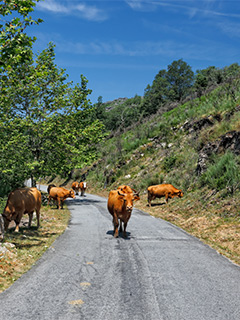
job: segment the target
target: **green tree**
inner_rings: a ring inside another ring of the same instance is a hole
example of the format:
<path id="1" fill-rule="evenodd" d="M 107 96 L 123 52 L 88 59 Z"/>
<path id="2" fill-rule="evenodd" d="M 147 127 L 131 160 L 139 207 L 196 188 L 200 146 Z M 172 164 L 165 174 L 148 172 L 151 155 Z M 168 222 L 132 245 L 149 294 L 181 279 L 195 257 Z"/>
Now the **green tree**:
<path id="1" fill-rule="evenodd" d="M 104 122 L 106 119 L 106 114 L 105 105 L 103 103 L 102 96 L 99 96 L 98 99 L 97 103 L 94 105 L 96 109 L 96 118 Z"/>
<path id="2" fill-rule="evenodd" d="M 168 66 L 167 72 L 168 90 L 167 94 L 169 99 L 172 101 L 179 101 L 179 102 L 189 94 L 192 87 L 194 78 L 194 74 L 190 66 L 185 62 L 181 59 L 180 60 L 174 61 L 169 65 Z"/>
<path id="3" fill-rule="evenodd" d="M 25 65 L 32 60 L 32 44 L 36 39 L 27 35 L 26 30 L 30 25 L 39 24 L 42 20 L 33 20 L 30 15 L 37 1 L 25 0 L 4 0 L 0 5 L 0 13 L 1 17 L 0 22 L 0 89 L 1 91 L 0 102 L 0 175 L 1 183 L 0 192 L 5 193 L 13 186 L 20 186 L 26 174 L 27 168 L 22 165 L 28 158 L 28 150 L 24 149 L 26 137 L 25 134 L 26 128 L 22 126 L 21 120 L 18 116 L 14 118 L 11 116 L 14 114 L 12 106 L 16 103 L 10 98 L 14 93 L 13 88 L 8 86 L 11 81 L 8 76 L 13 69 L 17 69 L 20 64 Z M 15 85 L 19 82 L 15 79 Z"/>
<path id="4" fill-rule="evenodd" d="M 152 86 L 148 85 L 145 90 L 144 94 L 144 98 L 142 104 L 142 108 L 144 112 L 145 115 L 148 115 L 156 113 L 159 108 L 166 102 L 168 85 L 167 73 L 166 70 L 160 70 L 158 74 L 156 75 L 154 80 L 152 84 Z"/>
<path id="5" fill-rule="evenodd" d="M 196 73 L 194 86 L 197 92 L 198 96 L 200 96 L 206 92 L 206 89 L 212 86 L 218 85 L 224 81 L 225 77 L 223 70 L 219 69 L 214 66 L 210 66 L 210 67 L 201 70 L 197 70 Z"/>
<path id="6" fill-rule="evenodd" d="M 1 76 L 3 76 L 7 66 L 16 66 L 20 63 L 22 63 L 32 59 L 32 43 L 37 39 L 34 37 L 30 38 L 25 31 L 28 26 L 35 24 L 38 24 L 43 21 L 40 19 L 35 20 L 31 18 L 30 14 L 33 10 L 33 8 L 39 0 L 31 1 L 33 0 L 4 0 L 0 6 L 0 14 L 2 17 L 0 20 L 0 64 Z"/>
<path id="7" fill-rule="evenodd" d="M 14 68 L 8 68 L 6 72 L 6 82 L 1 84 L 7 94 L 1 97 L 6 103 L 0 117 L 3 130 L 0 137 L 3 146 L 0 151 L 2 170 L 1 179 L 15 186 L 21 184 L 27 177 L 38 178 L 47 174 L 57 174 L 66 175 L 76 166 L 85 164 L 96 156 L 95 146 L 102 136 L 103 126 L 99 121 L 95 121 L 94 112 L 87 95 L 92 92 L 87 87 L 87 79 L 81 75 L 81 84 L 73 86 L 72 82 L 67 82 L 67 76 L 64 69 L 59 69 L 55 63 L 54 45 L 50 43 L 47 49 L 38 54 L 29 64 L 23 63 Z M 9 158 L 10 153 L 14 153 L 13 157 Z M 10 182 L 8 176 L 12 177 Z"/>

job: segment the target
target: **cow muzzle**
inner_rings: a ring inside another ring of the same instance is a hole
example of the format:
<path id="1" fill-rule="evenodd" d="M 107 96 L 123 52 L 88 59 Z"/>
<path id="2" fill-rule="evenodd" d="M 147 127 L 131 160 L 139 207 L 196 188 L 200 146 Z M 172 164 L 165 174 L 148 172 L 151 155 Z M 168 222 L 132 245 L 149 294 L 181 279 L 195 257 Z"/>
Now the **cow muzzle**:
<path id="1" fill-rule="evenodd" d="M 133 207 L 131 206 L 126 206 L 126 211 L 130 213 L 132 211 Z"/>

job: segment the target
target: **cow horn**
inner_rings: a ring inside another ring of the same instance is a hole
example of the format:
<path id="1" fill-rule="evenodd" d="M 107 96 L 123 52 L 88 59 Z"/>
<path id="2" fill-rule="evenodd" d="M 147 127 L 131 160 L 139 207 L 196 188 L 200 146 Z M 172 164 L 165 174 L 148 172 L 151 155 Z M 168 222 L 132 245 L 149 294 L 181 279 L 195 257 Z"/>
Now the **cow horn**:
<path id="1" fill-rule="evenodd" d="M 119 189 L 118 192 L 118 194 L 121 196 L 125 196 L 125 194 L 120 193 Z"/>

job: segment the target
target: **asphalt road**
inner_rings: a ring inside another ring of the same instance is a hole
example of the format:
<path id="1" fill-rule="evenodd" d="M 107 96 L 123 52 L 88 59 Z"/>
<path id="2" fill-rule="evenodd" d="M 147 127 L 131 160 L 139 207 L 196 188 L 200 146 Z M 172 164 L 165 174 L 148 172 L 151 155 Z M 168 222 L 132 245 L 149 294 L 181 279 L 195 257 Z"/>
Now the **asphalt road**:
<path id="1" fill-rule="evenodd" d="M 68 200 L 67 203 L 72 215 L 69 226 L 65 231 L 30 271 L 25 274 L 8 289 L 0 294 L 0 320 L 12 319 L 55 320 L 61 319 L 68 320 L 76 319 L 87 320 L 168 320 L 240 320 L 240 267 L 235 265 L 195 238 L 189 235 L 180 229 L 160 219 L 156 219 L 145 213 L 134 209 L 127 228 L 128 234 L 127 239 L 113 237 L 112 219 L 106 208 L 106 199 L 100 197 L 86 194 L 87 196 Z"/>

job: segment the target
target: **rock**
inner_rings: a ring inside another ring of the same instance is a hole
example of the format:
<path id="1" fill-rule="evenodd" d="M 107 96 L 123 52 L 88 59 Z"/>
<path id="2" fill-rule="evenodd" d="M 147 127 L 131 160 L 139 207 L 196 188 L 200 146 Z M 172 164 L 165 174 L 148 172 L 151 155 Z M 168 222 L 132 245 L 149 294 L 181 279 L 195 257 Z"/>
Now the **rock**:
<path id="1" fill-rule="evenodd" d="M 211 126 L 215 123 L 214 122 L 210 117 L 206 117 L 196 121 L 190 121 L 192 122 L 186 121 L 181 128 L 185 131 L 189 132 L 187 133 L 197 132 L 204 128 L 205 127 Z"/>
<path id="2" fill-rule="evenodd" d="M 200 151 L 196 170 L 197 174 L 200 175 L 206 170 L 208 160 L 211 154 L 215 153 L 218 154 L 226 152 L 226 150 L 230 150 L 232 152 L 237 155 L 240 155 L 240 131 L 231 131 L 220 137 L 221 138 L 215 141 L 216 142 L 206 144 Z"/>

